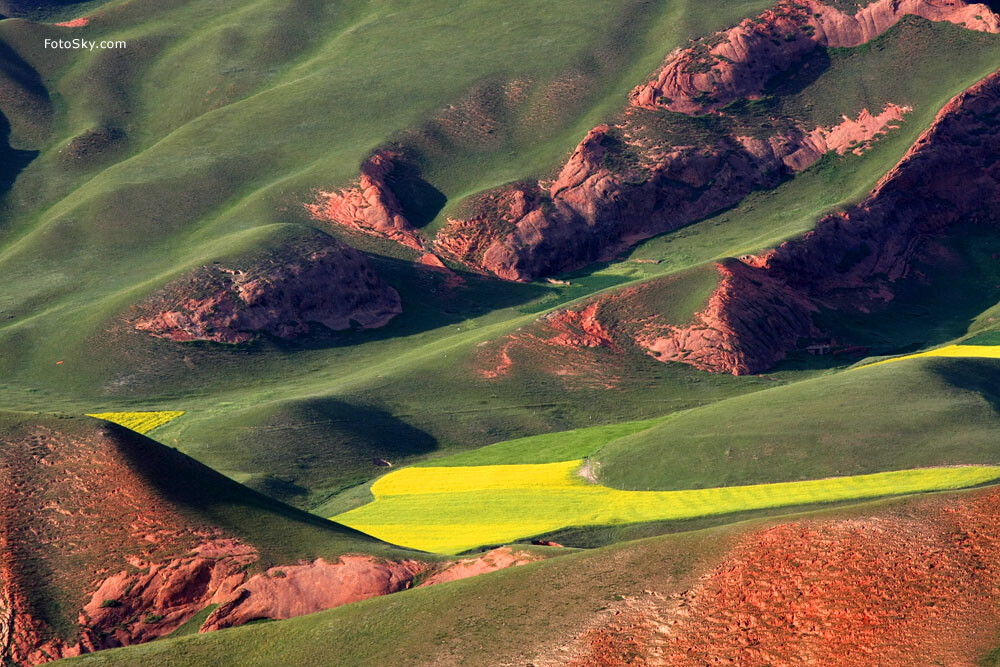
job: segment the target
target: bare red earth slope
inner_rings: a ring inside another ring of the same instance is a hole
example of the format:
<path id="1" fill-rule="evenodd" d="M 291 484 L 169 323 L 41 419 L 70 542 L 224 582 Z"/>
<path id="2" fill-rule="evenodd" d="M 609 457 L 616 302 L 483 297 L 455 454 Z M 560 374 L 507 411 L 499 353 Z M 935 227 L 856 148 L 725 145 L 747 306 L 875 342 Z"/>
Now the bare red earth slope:
<path id="1" fill-rule="evenodd" d="M 265 618 L 284 619 L 412 587 L 418 574 L 429 584 L 529 562 L 534 557 L 503 549 L 466 561 L 449 562 L 391 547 L 365 535 L 267 499 L 175 451 L 121 427 L 97 420 L 0 412 L 0 660 L 6 664 L 35 664 L 100 649 L 145 642 L 171 633 L 209 605 L 219 605 L 199 624 L 202 632 Z"/>
<path id="2" fill-rule="evenodd" d="M 957 495 L 940 495 L 854 511 L 846 518 L 815 518 L 787 522 L 748 532 L 685 590 L 649 591 L 646 597 L 623 601 L 609 618 L 582 634 L 572 648 L 572 665 L 695 665 L 736 664 L 751 667 L 770 665 L 839 665 L 847 667 L 930 665 L 975 665 L 995 644 L 998 610 L 996 593 L 1000 580 L 1000 540 L 997 491 L 988 489 Z"/>

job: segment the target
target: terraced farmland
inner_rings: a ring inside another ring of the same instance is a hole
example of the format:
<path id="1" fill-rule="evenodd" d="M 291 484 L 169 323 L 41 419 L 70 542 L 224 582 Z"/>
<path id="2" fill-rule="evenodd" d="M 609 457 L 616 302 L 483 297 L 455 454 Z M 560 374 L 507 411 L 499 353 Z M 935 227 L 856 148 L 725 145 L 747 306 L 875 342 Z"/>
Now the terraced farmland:
<path id="1" fill-rule="evenodd" d="M 375 502 L 337 516 L 332 519 L 391 543 L 439 553 L 457 553 L 483 545 L 503 543 L 570 526 L 606 525 L 691 518 L 768 508 L 850 500 L 969 487 L 1000 478 L 1000 466 L 970 466 L 916 469 L 805 481 L 673 491 L 625 491 L 592 484 L 579 474 L 586 461 L 577 460 L 542 464 L 407 468 L 384 476 L 372 486 Z"/>

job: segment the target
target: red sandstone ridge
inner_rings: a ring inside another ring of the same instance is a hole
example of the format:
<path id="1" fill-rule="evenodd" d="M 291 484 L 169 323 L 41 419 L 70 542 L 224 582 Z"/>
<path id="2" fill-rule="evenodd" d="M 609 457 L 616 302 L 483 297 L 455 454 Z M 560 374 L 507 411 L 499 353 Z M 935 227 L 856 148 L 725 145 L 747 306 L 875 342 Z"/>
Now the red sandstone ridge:
<path id="1" fill-rule="evenodd" d="M 744 20 L 740 25 L 707 38 L 669 57 L 653 80 L 634 89 L 629 98 L 633 105 L 651 108 L 660 107 L 679 112 L 693 114 L 719 108 L 738 98 L 759 96 L 770 78 L 791 66 L 817 47 L 851 47 L 860 45 L 882 34 L 906 15 L 915 15 L 934 21 L 948 21 L 970 29 L 994 33 L 1000 32 L 1000 20 L 986 4 L 970 4 L 960 0 L 878 0 L 860 9 L 852 16 L 816 0 L 785 0 L 753 19 Z"/>
<path id="2" fill-rule="evenodd" d="M 281 249 L 272 258 L 250 261 L 236 269 L 214 264 L 171 284 L 143 307 L 154 313 L 140 318 L 134 325 L 136 329 L 176 341 L 207 340 L 226 343 L 245 342 L 264 332 L 283 338 L 292 338 L 309 330 L 310 323 L 317 323 L 333 330 L 348 329 L 353 321 L 363 328 L 382 327 L 402 310 L 398 293 L 378 277 L 363 254 L 325 235 L 296 240 Z"/>
<path id="3" fill-rule="evenodd" d="M 810 312 L 818 306 L 848 312 L 867 313 L 880 308 L 893 298 L 894 284 L 903 279 L 921 280 L 912 267 L 920 261 L 923 271 L 948 270 L 946 255 L 938 250 L 958 222 L 992 224 L 1000 210 L 1000 167 L 994 158 L 1000 151 L 1000 128 L 994 120 L 1000 112 L 1000 71 L 950 100 L 897 166 L 882 179 L 864 202 L 842 214 L 828 216 L 819 222 L 816 229 L 763 255 L 728 261 L 721 269 L 725 277 L 706 310 L 697 316 L 694 325 L 673 328 L 648 337 L 647 345 L 662 360 L 682 361 L 707 370 L 750 373 L 762 371 L 784 356 L 800 337 L 810 335 Z M 730 350 L 739 354 L 715 354 L 712 350 Z"/>
<path id="4" fill-rule="evenodd" d="M 391 187 L 390 179 L 401 157 L 389 151 L 378 151 L 363 163 L 357 185 L 337 192 L 319 192 L 316 203 L 305 205 L 314 218 L 347 227 L 363 233 L 389 238 L 415 250 L 422 250 L 425 245 L 403 212 L 403 207 Z"/>
<path id="5" fill-rule="evenodd" d="M 723 664 L 762 667 L 766 665 L 835 665 L 847 667 L 901 667 L 915 665 L 975 665 L 995 645 L 1000 579 L 1000 496 L 992 489 L 957 496 L 924 498 L 849 519 L 814 519 L 781 524 L 747 534 L 687 590 L 661 594 L 655 591 L 622 607 L 609 621 L 584 634 L 582 650 L 571 665 L 655 664 L 681 667 Z"/>
<path id="6" fill-rule="evenodd" d="M 63 22 L 52 24 L 60 27 L 70 27 L 68 28 L 84 27 L 88 25 L 90 21 L 90 19 L 86 17 L 81 17 Z"/>
<path id="7" fill-rule="evenodd" d="M 676 228 L 737 203 L 755 189 L 775 187 L 786 177 L 808 168 L 828 152 L 859 152 L 901 120 L 909 108 L 889 103 L 878 115 L 863 109 L 856 120 L 847 118 L 835 127 L 806 130 L 791 125 L 766 136 L 719 136 L 709 145 L 664 146 L 646 138 L 646 118 L 628 111 L 617 126 L 602 125 L 590 130 L 551 185 L 523 183 L 480 196 L 474 207 L 478 211 L 466 220 L 450 220 L 434 241 L 438 253 L 507 280 L 523 281 L 571 269 L 609 257 L 639 241 Z"/>

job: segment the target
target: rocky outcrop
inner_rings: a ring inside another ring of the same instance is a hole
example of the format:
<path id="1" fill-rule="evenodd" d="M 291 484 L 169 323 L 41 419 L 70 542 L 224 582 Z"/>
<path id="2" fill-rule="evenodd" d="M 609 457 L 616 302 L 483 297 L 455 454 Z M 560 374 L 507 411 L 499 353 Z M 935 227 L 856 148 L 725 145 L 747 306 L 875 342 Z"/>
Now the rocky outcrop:
<path id="1" fill-rule="evenodd" d="M 416 561 L 393 562 L 362 555 L 346 555 L 331 563 L 321 558 L 310 563 L 282 566 L 269 569 L 265 574 L 252 577 L 208 616 L 200 631 L 208 631 L 235 626 L 262 619 L 285 619 L 319 611 L 377 596 L 393 593 L 411 587 L 416 576 L 431 567 L 427 563 Z"/>
<path id="2" fill-rule="evenodd" d="M 743 374 L 765 370 L 792 348 L 799 337 L 811 335 L 808 313 L 820 306 L 845 312 L 868 313 L 883 307 L 893 298 L 894 286 L 903 279 L 923 280 L 913 267 L 918 261 L 926 273 L 944 261 L 938 248 L 957 222 L 994 224 L 1000 211 L 1000 122 L 1000 71 L 955 97 L 940 111 L 932 127 L 925 131 L 898 165 L 883 178 L 864 202 L 845 212 L 821 219 L 815 230 L 762 255 L 728 261 L 722 268 L 724 277 L 709 306 L 690 327 L 676 328 L 666 336 L 650 336 L 648 345 L 661 360 L 683 361 L 705 369 Z"/>
<path id="3" fill-rule="evenodd" d="M 692 323 L 681 327 L 660 324 L 653 313 L 636 339 L 636 343 L 660 361 L 680 361 L 704 370 L 742 375 L 761 371 L 784 357 L 787 350 L 794 348 L 800 339 L 817 336 L 818 332 L 812 324 L 812 314 L 817 308 L 802 296 L 788 291 L 785 285 L 734 259 L 719 264 L 720 283 L 705 309 L 696 314 Z"/>
<path id="4" fill-rule="evenodd" d="M 400 152 L 380 149 L 363 162 L 357 185 L 337 191 L 320 191 L 315 202 L 306 205 L 306 209 L 314 219 L 326 221 L 361 233 L 390 239 L 415 250 L 423 250 L 425 244 L 417 228 L 430 220 L 444 204 L 445 197 L 420 177 L 419 167 Z"/>
<path id="5" fill-rule="evenodd" d="M 589 132 L 562 169 L 556 180 L 545 189 L 541 183 L 520 184 L 483 198 L 482 212 L 467 220 L 451 220 L 434 241 L 439 253 L 507 280 L 523 281 L 567 270 L 609 257 L 639 241 L 678 227 L 737 203 L 755 189 L 776 187 L 783 179 L 812 165 L 827 152 L 860 151 L 904 117 L 909 108 L 891 104 L 875 116 L 864 109 L 857 119 L 845 119 L 837 126 L 806 131 L 792 127 L 768 137 L 724 136 L 711 145 L 664 147 L 631 139 L 642 130 L 628 114 L 619 126 L 600 125 Z"/>
<path id="6" fill-rule="evenodd" d="M 995 33 L 1000 31 L 1000 20 L 987 5 L 956 0 L 876 0 L 850 15 L 817 0 L 785 0 L 753 19 L 747 19 L 735 27 L 699 41 L 692 46 L 671 55 L 652 81 L 637 87 L 630 95 L 632 105 L 653 108 L 659 107 L 683 113 L 701 113 L 722 107 L 738 98 L 754 98 L 762 93 L 767 82 L 775 75 L 789 68 L 818 47 L 854 47 L 867 42 L 885 32 L 906 15 L 915 15 L 934 21 L 948 21 L 970 29 Z"/>
<path id="7" fill-rule="evenodd" d="M 381 280 L 363 254 L 329 237 L 318 234 L 294 241 L 275 251 L 272 257 L 237 262 L 229 266 L 217 264 L 202 269 L 168 286 L 142 306 L 149 313 L 137 319 L 135 328 L 158 337 L 179 341 L 205 340 L 226 343 L 246 342 L 264 333 L 287 339 L 303 334 L 315 323 L 333 330 L 347 329 L 354 323 L 363 328 L 382 327 L 402 310 L 398 292 Z"/>

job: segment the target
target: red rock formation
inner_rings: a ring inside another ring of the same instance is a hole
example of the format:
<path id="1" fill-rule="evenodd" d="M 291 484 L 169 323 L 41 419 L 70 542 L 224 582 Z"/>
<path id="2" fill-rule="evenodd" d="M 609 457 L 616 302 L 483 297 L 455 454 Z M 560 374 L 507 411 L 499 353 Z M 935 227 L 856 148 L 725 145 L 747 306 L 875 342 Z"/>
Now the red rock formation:
<path id="1" fill-rule="evenodd" d="M 56 23 L 52 25 L 63 27 L 68 27 L 72 28 L 79 27 L 85 27 L 90 23 L 90 19 L 86 17 L 80 17 L 68 21 Z"/>
<path id="2" fill-rule="evenodd" d="M 934 21 L 947 21 L 971 29 L 995 33 L 1000 31 L 1000 21 L 986 4 L 968 4 L 963 0 L 877 0 L 850 16 L 817 0 L 784 0 L 754 19 L 746 19 L 736 27 L 713 35 L 671 56 L 652 81 L 637 87 L 629 96 L 633 105 L 651 108 L 660 107 L 683 113 L 700 113 L 721 107 L 736 99 L 759 96 L 770 77 L 789 68 L 817 47 L 854 47 L 873 39 L 893 26 L 905 15 L 916 15 Z"/>
<path id="3" fill-rule="evenodd" d="M 414 577 L 430 567 L 427 563 L 416 561 L 393 562 L 362 555 L 345 555 L 332 564 L 321 558 L 311 563 L 273 567 L 264 574 L 252 577 L 234 592 L 212 613 L 201 627 L 202 632 L 240 625 L 258 619 L 285 619 L 403 590 L 412 586 Z"/>
<path id="4" fill-rule="evenodd" d="M 823 218 L 816 229 L 763 255 L 730 261 L 722 270 L 741 279 L 723 280 L 710 305 L 691 327 L 680 328 L 661 338 L 650 336 L 649 347 L 659 353 L 658 359 L 682 361 L 710 370 L 723 370 L 738 374 L 762 371 L 784 356 L 799 337 L 808 335 L 808 312 L 817 306 L 864 313 L 880 308 L 893 297 L 893 284 L 904 278 L 920 279 L 911 268 L 920 259 L 930 270 L 943 262 L 936 248 L 958 222 L 992 222 L 1000 211 L 1000 166 L 994 158 L 1000 151 L 1000 71 L 950 100 L 897 166 L 882 179 L 865 201 L 845 213 Z M 740 350 L 740 354 L 713 355 L 711 350 Z"/>
<path id="5" fill-rule="evenodd" d="M 864 109 L 856 120 L 848 119 L 831 128 L 816 128 L 808 132 L 792 128 L 764 139 L 752 137 L 722 137 L 714 145 L 665 148 L 628 140 L 631 133 L 642 133 L 635 119 L 627 115 L 620 126 L 600 125 L 589 132 L 562 169 L 556 180 L 546 190 L 539 184 L 520 184 L 484 197 L 486 211 L 466 220 L 452 220 L 438 235 L 434 245 L 440 253 L 508 280 L 529 280 L 608 258 L 638 241 L 681 226 L 740 201 L 754 189 L 775 187 L 788 175 L 808 168 L 827 152 L 861 151 L 910 109 L 892 104 L 874 116 Z M 607 165 L 610 157 L 630 150 L 638 155 L 639 165 L 633 170 L 614 170 Z"/>
<path id="6" fill-rule="evenodd" d="M 425 585 L 454 580 L 536 560 L 538 556 L 504 548 L 458 561 L 391 560 L 359 554 L 281 565 L 255 574 L 252 567 L 261 557 L 258 549 L 173 502 L 174 486 L 205 485 L 208 505 L 226 479 L 200 479 L 198 465 L 181 454 L 121 429 L 93 422 L 93 429 L 72 436 L 29 424 L 16 439 L 0 442 L 0 658 L 6 664 L 37 664 L 107 648 L 136 644 L 168 635 L 210 604 L 219 605 L 201 626 L 201 631 L 236 626 L 259 618 L 287 618 L 413 587 L 416 575 L 427 575 Z M 158 474 L 183 472 L 183 480 L 150 479 L 150 470 Z M 63 610 L 37 602 L 44 597 L 60 600 Z M 197 493 L 184 501 L 198 502 Z"/>
<path id="7" fill-rule="evenodd" d="M 363 254 L 330 238 L 318 236 L 295 242 L 280 250 L 278 258 L 251 262 L 240 268 L 209 267 L 168 286 L 144 307 L 152 312 L 135 322 L 135 329 L 177 341 L 206 340 L 227 343 L 245 342 L 264 332 L 286 339 L 308 332 L 310 323 L 317 323 L 334 330 L 347 329 L 353 321 L 364 328 L 382 327 L 402 310 L 398 293 L 379 278 Z"/>
<path id="8" fill-rule="evenodd" d="M 572 661 L 561 655 L 558 664 L 587 665 L 737 665 L 757 667 L 768 665 L 835 665 L 847 667 L 907 667 L 911 665 L 975 665 L 995 645 L 998 605 L 996 595 L 1000 582 L 1000 494 L 990 489 L 960 495 L 927 497 L 846 519 L 814 519 L 783 523 L 746 534 L 686 590 L 674 592 L 645 591 L 643 596 L 624 600 L 607 621 L 584 633 Z"/>
<path id="9" fill-rule="evenodd" d="M 653 316 L 636 339 L 636 343 L 660 361 L 679 361 L 707 371 L 732 373 L 736 375 L 758 372 L 784 357 L 787 350 L 793 349 L 800 338 L 807 338 L 818 334 L 812 324 L 812 312 L 817 309 L 807 300 L 786 290 L 784 284 L 758 272 L 737 260 L 729 260 L 718 265 L 721 280 L 706 309 L 696 314 L 693 323 L 684 326 L 662 325 Z"/>
<path id="10" fill-rule="evenodd" d="M 523 565 L 540 559 L 540 557 L 529 553 L 516 551 L 509 547 L 500 547 L 487 552 L 480 556 L 461 560 L 447 564 L 444 568 L 440 569 L 423 581 L 418 587 L 423 587 L 445 582 L 454 581 L 502 569 Z"/>
<path id="11" fill-rule="evenodd" d="M 390 151 L 378 151 L 363 163 L 357 186 L 336 192 L 320 192 L 315 203 L 306 205 L 306 209 L 317 219 L 345 226 L 361 232 L 391 239 L 416 250 L 422 250 L 425 245 L 403 213 L 403 208 L 390 187 L 389 179 L 400 157 Z"/>

